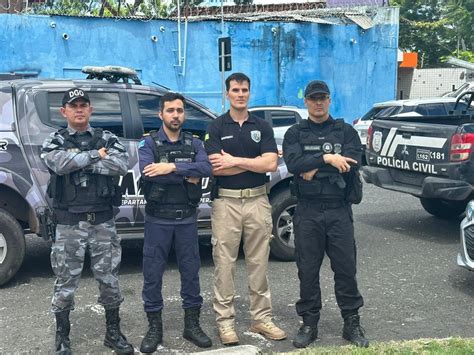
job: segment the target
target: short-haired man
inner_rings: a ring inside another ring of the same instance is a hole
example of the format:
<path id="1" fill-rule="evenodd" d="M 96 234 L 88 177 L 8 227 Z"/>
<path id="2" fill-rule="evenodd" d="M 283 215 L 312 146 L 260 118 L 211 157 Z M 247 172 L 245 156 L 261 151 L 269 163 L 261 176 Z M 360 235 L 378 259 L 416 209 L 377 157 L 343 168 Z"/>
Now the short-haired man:
<path id="1" fill-rule="evenodd" d="M 93 110 L 87 93 L 79 88 L 72 88 L 65 93 L 62 100 L 61 114 L 67 121 L 67 127 L 51 134 L 44 142 L 41 156 L 52 174 L 48 188 L 49 195 L 53 200 L 53 207 L 57 222 L 56 231 L 51 253 L 51 264 L 56 277 L 52 302 L 52 309 L 56 318 L 56 352 L 60 354 L 71 354 L 69 334 L 70 330 L 69 312 L 74 309 L 74 295 L 79 283 L 84 263 L 85 251 L 89 248 L 92 272 L 99 283 L 100 295 L 98 301 L 105 309 L 107 331 L 104 344 L 121 354 L 133 354 L 133 348 L 120 331 L 119 307 L 123 300 L 119 287 L 118 276 L 121 259 L 120 239 L 116 232 L 112 206 L 121 204 L 121 194 L 116 180 L 121 175 L 125 175 L 128 169 L 128 155 L 125 148 L 111 132 L 89 126 L 89 121 Z"/>
<path id="2" fill-rule="evenodd" d="M 288 171 L 294 174 L 294 192 L 297 198 L 297 204 L 294 215 L 296 260 L 300 285 L 300 298 L 296 305 L 297 314 L 303 318 L 303 324 L 299 329 L 293 343 L 298 348 L 306 347 L 317 338 L 317 326 L 322 306 L 319 279 L 320 267 L 326 252 L 329 257 L 334 274 L 336 299 L 344 320 L 343 337 L 358 346 L 367 347 L 369 344 L 360 325 L 358 309 L 363 306 L 363 299 L 359 292 L 356 279 L 356 251 L 351 200 L 347 198 L 353 185 L 347 184 L 349 176 L 359 168 L 361 159 L 361 142 L 355 129 L 341 119 L 336 120 L 329 115 L 329 107 L 331 102 L 330 91 L 326 83 L 316 80 L 310 82 L 305 89 L 305 104 L 308 110 L 309 118 L 291 127 L 285 134 L 283 145 L 283 152 Z"/>
<path id="3" fill-rule="evenodd" d="M 266 191 L 266 173 L 277 170 L 277 148 L 272 129 L 268 123 L 251 114 L 247 109 L 250 95 L 250 79 L 243 73 L 233 73 L 226 80 L 227 98 L 230 104 L 230 110 L 218 118 L 209 125 L 205 142 L 205 146 L 213 168 L 213 174 L 216 178 L 218 196 L 213 200 L 212 225 L 213 256 L 215 267 L 214 300 L 213 304 L 216 315 L 220 339 L 224 345 L 238 344 L 239 340 L 234 326 L 235 312 L 234 305 L 235 289 L 234 285 L 235 269 L 240 243 L 242 239 L 247 267 L 250 296 L 250 311 L 252 319 L 251 331 L 259 333 L 272 340 L 281 340 L 286 338 L 285 332 L 276 326 L 272 320 L 271 296 L 267 278 L 267 270 L 272 230 L 271 208 Z"/>
<path id="4" fill-rule="evenodd" d="M 163 124 L 159 131 L 153 131 L 139 142 L 139 164 L 144 186 L 146 203 L 145 230 L 143 253 L 143 265 L 144 283 L 142 296 L 149 325 L 149 329 L 141 344 L 140 352 L 153 353 L 162 341 L 163 334 L 162 319 L 163 300 L 162 295 L 162 282 L 170 250 L 173 245 L 176 253 L 181 280 L 181 288 L 182 306 L 185 312 L 183 337 L 200 347 L 212 347 L 212 341 L 202 330 L 199 323 L 200 311 L 203 301 L 200 292 L 199 277 L 200 261 L 197 224 L 197 209 L 202 193 L 201 178 L 211 176 L 211 166 L 201 141 L 193 137 L 191 133 L 182 131 L 182 126 L 185 121 L 185 98 L 177 93 L 168 93 L 162 96 L 159 115 Z"/>

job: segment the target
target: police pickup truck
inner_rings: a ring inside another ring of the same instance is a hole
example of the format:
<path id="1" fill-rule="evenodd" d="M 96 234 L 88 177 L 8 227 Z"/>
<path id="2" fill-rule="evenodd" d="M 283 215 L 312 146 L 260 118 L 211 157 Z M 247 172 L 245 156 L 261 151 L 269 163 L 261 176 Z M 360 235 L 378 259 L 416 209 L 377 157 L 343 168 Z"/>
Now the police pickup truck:
<path id="1" fill-rule="evenodd" d="M 458 98 L 452 112 L 445 116 L 389 117 L 375 119 L 368 131 L 366 154 L 368 166 L 363 168 L 363 176 L 366 182 L 371 183 L 382 188 L 410 194 L 418 197 L 424 209 L 432 215 L 443 218 L 451 218 L 460 215 L 465 209 L 467 204 L 474 196 L 474 109 L 473 105 L 474 91 L 469 91 Z"/>
<path id="2" fill-rule="evenodd" d="M 116 134 L 129 151 L 129 173 L 121 179 L 120 184 L 123 195 L 122 205 L 116 212 L 117 229 L 123 239 L 142 238 L 144 223 L 144 199 L 140 187 L 140 175 L 138 163 L 138 143 L 144 133 L 160 128 L 161 122 L 157 115 L 160 97 L 169 90 L 160 86 L 146 86 L 141 84 L 134 70 L 120 67 L 86 67 L 82 70 L 89 75 L 85 80 L 44 79 L 25 79 L 9 81 L 0 81 L 0 285 L 6 283 L 20 269 L 25 253 L 25 234 L 34 234 L 49 240 L 54 227 L 50 201 L 45 193 L 50 175 L 39 154 L 43 141 L 52 132 L 67 125 L 59 112 L 63 92 L 72 87 L 80 87 L 88 92 L 94 110 L 90 122 L 93 127 L 101 127 Z M 292 217 L 296 203 L 289 190 L 289 182 L 291 178 L 281 157 L 277 171 L 271 174 L 269 179 L 270 199 L 273 207 L 274 237 L 271 247 L 272 255 L 283 260 L 292 260 L 294 256 L 294 242 Z M 217 116 L 208 109 L 187 97 L 185 129 L 203 139 L 208 123 Z M 198 214 L 199 236 L 209 239 L 211 208 L 209 179 L 202 179 L 203 194 Z"/>

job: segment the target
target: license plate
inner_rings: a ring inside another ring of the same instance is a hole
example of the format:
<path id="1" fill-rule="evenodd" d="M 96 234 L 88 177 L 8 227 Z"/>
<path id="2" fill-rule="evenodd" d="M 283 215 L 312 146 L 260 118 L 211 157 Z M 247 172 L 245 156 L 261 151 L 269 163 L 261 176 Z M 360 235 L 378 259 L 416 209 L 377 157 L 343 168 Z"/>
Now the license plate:
<path id="1" fill-rule="evenodd" d="M 431 157 L 431 153 L 429 150 L 421 149 L 417 149 L 416 152 L 416 160 L 420 161 L 429 162 Z"/>

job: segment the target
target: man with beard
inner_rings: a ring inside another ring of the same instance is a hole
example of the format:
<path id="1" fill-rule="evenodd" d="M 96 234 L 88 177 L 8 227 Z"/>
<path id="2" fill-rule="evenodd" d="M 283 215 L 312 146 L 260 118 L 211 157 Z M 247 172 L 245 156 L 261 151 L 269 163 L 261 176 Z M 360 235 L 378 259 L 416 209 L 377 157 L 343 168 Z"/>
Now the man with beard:
<path id="1" fill-rule="evenodd" d="M 163 300 L 162 295 L 162 281 L 169 253 L 172 246 L 175 250 L 181 277 L 181 288 L 182 306 L 185 312 L 183 337 L 200 347 L 212 347 L 211 339 L 200 328 L 199 317 L 203 299 L 200 294 L 199 276 L 200 262 L 197 225 L 197 208 L 201 197 L 201 178 L 211 176 L 211 166 L 201 141 L 195 138 L 188 132 L 182 132 L 181 128 L 185 120 L 184 106 L 186 101 L 182 95 L 175 93 L 167 93 L 161 99 L 161 106 L 159 114 L 163 124 L 159 131 L 153 131 L 139 142 L 139 163 L 142 176 L 146 205 L 143 264 L 144 283 L 142 297 L 149 324 L 149 329 L 142 342 L 140 350 L 143 353 L 153 353 L 162 341 L 163 332 L 162 319 Z"/>

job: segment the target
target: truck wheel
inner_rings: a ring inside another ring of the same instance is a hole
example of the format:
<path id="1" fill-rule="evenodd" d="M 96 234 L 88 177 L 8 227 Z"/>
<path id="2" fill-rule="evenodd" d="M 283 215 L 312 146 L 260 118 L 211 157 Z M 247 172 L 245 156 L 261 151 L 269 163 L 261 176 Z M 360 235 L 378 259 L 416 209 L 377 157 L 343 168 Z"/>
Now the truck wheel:
<path id="1" fill-rule="evenodd" d="M 17 221 L 11 214 L 0 208 L 0 285 L 2 285 L 9 281 L 17 272 L 23 261 L 25 253 L 25 240 L 23 230 L 19 223 Z"/>
<path id="2" fill-rule="evenodd" d="M 440 199 L 424 198 L 420 198 L 420 201 L 424 209 L 429 213 L 437 217 L 445 219 L 455 218 L 465 211 L 467 201 L 449 201 Z"/>
<path id="3" fill-rule="evenodd" d="M 271 254 L 278 259 L 285 261 L 293 261 L 295 258 L 295 245 L 293 223 L 293 215 L 295 211 L 296 203 L 296 197 L 292 196 L 288 188 L 287 188 L 276 193 L 270 200 L 272 207 L 273 231 L 274 238 L 271 243 Z"/>

